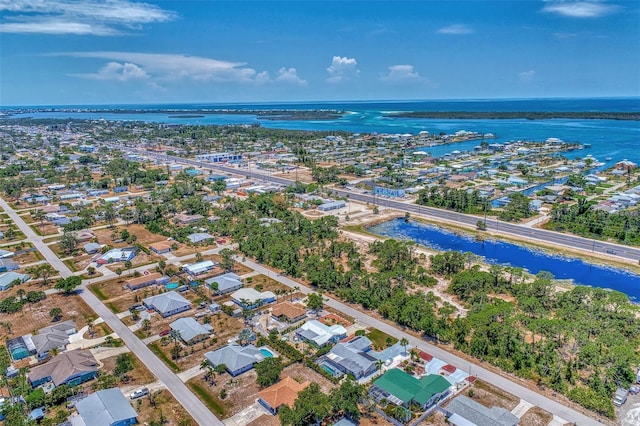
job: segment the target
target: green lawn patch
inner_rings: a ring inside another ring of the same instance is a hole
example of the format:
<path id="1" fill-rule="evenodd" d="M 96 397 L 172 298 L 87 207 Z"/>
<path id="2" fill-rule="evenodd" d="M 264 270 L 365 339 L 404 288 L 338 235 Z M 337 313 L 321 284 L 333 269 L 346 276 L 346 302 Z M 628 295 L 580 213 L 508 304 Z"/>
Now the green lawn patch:
<path id="1" fill-rule="evenodd" d="M 366 333 L 366 337 L 368 337 L 372 342 L 374 347 L 381 349 L 391 346 L 398 342 L 398 339 L 387 334 L 377 329 L 371 329 Z"/>
<path id="2" fill-rule="evenodd" d="M 215 415 L 221 418 L 226 417 L 226 411 L 222 405 L 215 399 L 203 388 L 197 384 L 193 383 L 189 383 L 189 386 L 193 391 L 208 407 Z"/>
<path id="3" fill-rule="evenodd" d="M 180 369 L 177 364 L 176 364 L 170 359 L 167 356 L 156 343 L 152 343 L 148 345 L 149 349 L 164 362 L 170 368 L 175 372 L 180 372 Z"/>
<path id="4" fill-rule="evenodd" d="M 75 261 L 74 263 L 73 259 L 68 259 L 63 261 L 63 263 L 64 263 L 68 266 L 71 271 L 76 272 L 77 270 L 76 266 L 75 265 Z"/>
<path id="5" fill-rule="evenodd" d="M 113 302 L 108 302 L 106 305 L 112 312 L 118 314 L 120 312 Z"/>
<path id="6" fill-rule="evenodd" d="M 96 285 L 91 285 L 93 286 L 89 286 L 89 290 L 97 296 L 101 301 L 107 300 L 110 298 L 105 295 L 100 287 Z"/>

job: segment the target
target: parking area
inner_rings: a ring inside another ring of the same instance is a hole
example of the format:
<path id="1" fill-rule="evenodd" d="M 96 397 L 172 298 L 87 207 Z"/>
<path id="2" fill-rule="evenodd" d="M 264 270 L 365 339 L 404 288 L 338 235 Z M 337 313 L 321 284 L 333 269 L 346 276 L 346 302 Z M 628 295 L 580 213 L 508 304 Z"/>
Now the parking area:
<path id="1" fill-rule="evenodd" d="M 619 424 L 623 426 L 635 426 L 640 425 L 640 393 L 636 392 L 640 390 L 640 385 L 635 385 L 631 387 L 625 403 L 619 407 L 616 407 L 617 418 L 619 419 Z"/>

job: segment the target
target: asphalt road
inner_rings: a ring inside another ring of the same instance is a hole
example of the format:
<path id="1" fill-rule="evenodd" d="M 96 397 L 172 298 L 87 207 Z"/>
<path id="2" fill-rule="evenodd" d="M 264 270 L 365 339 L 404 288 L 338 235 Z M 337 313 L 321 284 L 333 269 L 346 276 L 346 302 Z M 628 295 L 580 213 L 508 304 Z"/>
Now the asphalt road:
<path id="1" fill-rule="evenodd" d="M 505 222 L 490 217 L 487 222 L 487 226 L 492 230 L 518 238 L 524 237 L 544 243 L 549 243 L 595 253 L 600 253 L 636 261 L 640 260 L 640 249 L 633 247 L 590 239 L 572 235 Z M 482 220 L 482 217 L 408 203 L 373 195 L 335 188 L 331 191 L 340 196 L 347 197 L 352 200 L 411 213 L 428 216 L 432 219 L 458 223 L 475 227 L 478 220 Z M 198 161 L 191 159 L 144 151 L 145 155 L 162 160 L 176 162 L 213 170 L 242 175 L 281 185 L 293 185 L 294 180 L 264 174 L 248 169 L 242 169 Z M 118 146 L 122 149 L 131 152 L 140 152 L 136 149 Z"/>
<path id="2" fill-rule="evenodd" d="M 199 425 L 206 426 L 220 426 L 224 425 L 191 391 L 161 360 L 116 317 L 94 294 L 87 290 L 85 281 L 78 291 L 80 296 L 111 328 L 121 338 L 125 344 L 141 361 L 166 387 L 174 397 Z M 51 265 L 55 269 L 59 271 L 63 279 L 74 274 L 59 258 L 25 222 L 8 204 L 4 199 L 0 198 L 0 205 L 27 238 L 40 252 Z"/>

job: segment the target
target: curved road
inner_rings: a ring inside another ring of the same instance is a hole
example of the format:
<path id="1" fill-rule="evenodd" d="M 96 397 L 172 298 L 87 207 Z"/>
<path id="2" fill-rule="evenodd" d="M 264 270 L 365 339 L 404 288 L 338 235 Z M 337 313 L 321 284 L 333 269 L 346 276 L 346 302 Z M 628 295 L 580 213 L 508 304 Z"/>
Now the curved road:
<path id="1" fill-rule="evenodd" d="M 92 293 L 86 290 L 86 281 L 80 288 L 79 295 L 111 328 L 121 338 L 125 344 L 141 361 L 166 387 L 174 397 L 185 409 L 200 426 L 224 426 L 223 422 L 216 418 L 210 411 L 175 374 L 125 325 Z M 0 205 L 13 221 L 25 235 L 27 240 L 33 244 L 51 265 L 55 269 L 59 271 L 61 276 L 65 278 L 73 275 L 72 271 L 59 258 L 25 222 L 8 204 L 4 199 L 0 198 Z"/>

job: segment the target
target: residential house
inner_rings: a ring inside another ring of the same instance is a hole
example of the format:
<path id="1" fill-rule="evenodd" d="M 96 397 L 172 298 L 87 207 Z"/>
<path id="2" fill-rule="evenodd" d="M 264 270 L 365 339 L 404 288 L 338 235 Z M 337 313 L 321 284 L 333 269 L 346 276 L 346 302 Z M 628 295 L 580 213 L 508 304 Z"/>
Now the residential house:
<path id="1" fill-rule="evenodd" d="M 262 405 L 273 415 L 275 415 L 280 407 L 284 405 L 293 408 L 294 403 L 300 392 L 310 385 L 310 381 L 301 382 L 301 383 L 288 376 L 278 382 L 258 392 L 258 402 Z"/>
<path id="2" fill-rule="evenodd" d="M 128 248 L 120 248 L 112 249 L 101 255 L 96 261 L 98 265 L 101 265 L 118 262 L 124 262 L 132 260 L 135 256 L 137 251 L 133 246 Z"/>
<path id="3" fill-rule="evenodd" d="M 32 387 L 36 387 L 48 382 L 51 382 L 55 387 L 65 384 L 72 386 L 82 383 L 95 378 L 98 373 L 97 362 L 89 350 L 82 350 L 79 349 L 61 353 L 52 358 L 46 363 L 31 367 L 30 371 L 27 373 L 27 377 Z"/>
<path id="4" fill-rule="evenodd" d="M 22 274 L 12 271 L 7 272 L 0 274 L 0 291 L 7 290 L 16 283 L 23 283 L 30 279 L 30 275 L 26 274 Z"/>
<path id="5" fill-rule="evenodd" d="M 194 233 L 187 236 L 188 240 L 193 244 L 197 244 L 208 241 L 209 240 L 213 240 L 214 236 L 208 233 Z"/>
<path id="6" fill-rule="evenodd" d="M 215 268 L 217 263 L 210 260 L 206 260 L 190 264 L 184 265 L 182 269 L 190 275 L 195 276 L 201 275 Z"/>
<path id="7" fill-rule="evenodd" d="M 0 274 L 1 272 L 5 272 L 12 271 L 18 269 L 20 267 L 18 263 L 12 260 L 8 259 L 0 259 Z"/>
<path id="8" fill-rule="evenodd" d="M 93 231 L 89 229 L 84 229 L 74 232 L 73 234 L 76 240 L 80 241 L 78 242 L 83 242 L 91 240 L 95 238 L 95 235 Z"/>
<path id="9" fill-rule="evenodd" d="M 217 283 L 217 287 L 215 289 L 215 293 L 219 295 L 229 293 L 239 289 L 243 287 L 243 283 L 241 278 L 236 274 L 232 272 L 213 277 L 204 281 L 210 287 L 213 283 Z"/>
<path id="10" fill-rule="evenodd" d="M 189 310 L 191 307 L 191 303 L 181 295 L 174 291 L 168 292 L 146 298 L 142 301 L 147 308 L 156 310 L 161 316 L 166 317 Z"/>
<path id="11" fill-rule="evenodd" d="M 125 397 L 119 388 L 110 388 L 112 389 L 101 390 L 94 393 L 76 403 L 76 408 L 78 412 L 78 416 L 72 417 L 70 419 L 71 426 L 127 426 L 137 424 L 137 414 Z"/>
<path id="12" fill-rule="evenodd" d="M 299 321 L 307 317 L 307 312 L 305 308 L 299 304 L 295 304 L 289 301 L 283 301 L 273 306 L 271 313 L 272 317 L 280 321 L 285 321 L 291 323 Z"/>
<path id="13" fill-rule="evenodd" d="M 347 342 L 336 344 L 330 352 L 318 359 L 317 363 L 336 378 L 344 374 L 351 374 L 357 379 L 368 376 L 375 372 L 377 368 L 376 363 L 378 359 L 370 354 L 372 342 L 366 336 L 359 336 Z"/>
<path id="14" fill-rule="evenodd" d="M 238 305 L 245 309 L 254 309 L 268 303 L 274 302 L 276 298 L 275 294 L 271 291 L 259 292 L 252 288 L 242 288 L 237 290 L 231 294 L 231 299 Z"/>
<path id="15" fill-rule="evenodd" d="M 9 258 L 14 256 L 15 254 L 14 252 L 2 249 L 0 249 L 0 259 L 4 259 Z"/>
<path id="16" fill-rule="evenodd" d="M 341 325 L 328 326 L 316 320 L 311 320 L 303 324 L 300 328 L 296 330 L 296 335 L 301 339 L 317 347 L 321 347 L 327 344 L 336 342 L 343 339 L 347 336 L 347 330 Z"/>
<path id="17" fill-rule="evenodd" d="M 136 290 L 147 286 L 159 284 L 160 285 L 165 284 L 169 282 L 170 278 L 166 276 L 156 272 L 157 273 L 150 273 L 146 275 L 142 275 L 138 277 L 127 279 L 125 286 L 131 290 Z"/>
<path id="18" fill-rule="evenodd" d="M 204 216 L 197 214 L 191 215 L 183 213 L 182 213 L 175 215 L 174 221 L 179 224 L 185 225 L 194 223 L 204 219 Z"/>
<path id="19" fill-rule="evenodd" d="M 162 241 L 154 243 L 153 243 L 149 245 L 150 250 L 157 254 L 162 254 L 169 253 L 172 249 L 173 242 L 171 241 Z"/>
<path id="20" fill-rule="evenodd" d="M 199 342 L 206 339 L 211 335 L 213 328 L 208 324 L 201 324 L 191 317 L 187 317 L 183 318 L 180 318 L 170 324 L 171 329 L 179 332 L 182 341 L 189 345 Z"/>
<path id="21" fill-rule="evenodd" d="M 425 409 L 431 406 L 448 395 L 450 391 L 451 385 L 448 381 L 439 375 L 431 374 L 423 377 L 419 379 L 397 368 L 394 368 L 387 371 L 380 377 L 375 380 L 369 390 L 370 395 L 377 401 L 384 399 L 396 405 L 407 407 L 413 403 Z"/>
<path id="22" fill-rule="evenodd" d="M 463 395 L 459 395 L 448 404 L 446 408 L 448 414 L 447 418 L 449 423 L 457 426 L 465 426 L 472 424 L 479 426 L 517 426 L 519 422 L 519 418 L 507 410 L 499 407 L 495 407 L 489 408 Z"/>
<path id="23" fill-rule="evenodd" d="M 85 244 L 83 248 L 87 254 L 93 254 L 98 253 L 101 249 L 101 245 L 97 243 L 91 242 L 86 244 Z"/>
<path id="24" fill-rule="evenodd" d="M 258 348 L 253 345 L 241 346 L 235 344 L 231 344 L 216 350 L 206 353 L 205 357 L 214 368 L 220 365 L 224 365 L 228 373 L 234 377 L 253 368 L 255 364 L 265 359 L 265 357 Z"/>
<path id="25" fill-rule="evenodd" d="M 62 322 L 40 329 L 36 335 L 31 336 L 31 340 L 35 348 L 36 353 L 40 359 L 48 357 L 51 350 L 64 350 L 69 341 L 69 336 L 77 332 L 74 320 L 68 320 L 63 322 Z"/>

